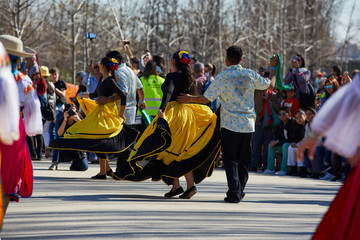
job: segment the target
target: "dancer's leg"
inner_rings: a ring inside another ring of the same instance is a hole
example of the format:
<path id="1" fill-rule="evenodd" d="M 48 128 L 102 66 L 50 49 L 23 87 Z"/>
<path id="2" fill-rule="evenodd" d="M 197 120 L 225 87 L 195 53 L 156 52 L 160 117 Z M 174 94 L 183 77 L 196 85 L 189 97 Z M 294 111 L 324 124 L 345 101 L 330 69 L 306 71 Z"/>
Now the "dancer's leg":
<path id="1" fill-rule="evenodd" d="M 98 175 L 105 175 L 108 170 L 106 169 L 110 169 L 107 158 L 105 159 L 99 159 L 100 161 L 100 173 L 99 171 Z"/>
<path id="2" fill-rule="evenodd" d="M 193 172 L 191 172 L 187 174 L 186 173 L 185 177 L 187 184 L 187 190 L 194 186 L 194 181 Z"/>
<path id="3" fill-rule="evenodd" d="M 10 201 L 10 197 L 5 195 L 4 198 L 5 202 L 4 200 L 4 216 L 5 214 Z"/>
<path id="4" fill-rule="evenodd" d="M 174 179 L 173 182 L 171 191 L 173 191 L 179 188 L 180 187 L 180 183 L 179 179 Z"/>

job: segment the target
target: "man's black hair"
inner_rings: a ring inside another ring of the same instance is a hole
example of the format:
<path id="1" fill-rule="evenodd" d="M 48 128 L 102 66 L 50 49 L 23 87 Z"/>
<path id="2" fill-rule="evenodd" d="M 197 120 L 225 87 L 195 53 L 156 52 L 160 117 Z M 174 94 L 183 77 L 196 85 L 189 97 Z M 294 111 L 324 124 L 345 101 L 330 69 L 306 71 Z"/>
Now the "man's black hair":
<path id="1" fill-rule="evenodd" d="M 281 107 L 279 112 L 282 111 L 284 111 L 290 114 L 290 108 L 288 107 Z"/>
<path id="2" fill-rule="evenodd" d="M 106 57 L 113 58 L 115 58 L 119 63 L 120 64 L 124 63 L 123 62 L 123 58 L 120 52 L 119 52 L 115 50 L 113 51 L 111 51 L 107 53 Z"/>
<path id="3" fill-rule="evenodd" d="M 239 64 L 242 58 L 243 54 L 243 52 L 241 48 L 237 46 L 230 46 L 226 51 L 226 56 L 229 61 L 232 65 L 236 65 Z"/>

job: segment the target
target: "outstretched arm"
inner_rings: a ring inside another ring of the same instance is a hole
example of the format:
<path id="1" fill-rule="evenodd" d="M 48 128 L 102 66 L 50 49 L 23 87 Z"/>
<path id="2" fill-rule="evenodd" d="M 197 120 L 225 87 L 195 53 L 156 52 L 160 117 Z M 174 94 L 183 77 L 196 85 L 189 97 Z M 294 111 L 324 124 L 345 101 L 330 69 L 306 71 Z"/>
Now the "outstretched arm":
<path id="1" fill-rule="evenodd" d="M 199 103 L 204 104 L 209 102 L 211 101 L 204 96 L 203 95 L 197 96 L 192 95 L 188 94 L 180 94 L 182 95 L 177 97 L 177 102 L 184 103 Z"/>

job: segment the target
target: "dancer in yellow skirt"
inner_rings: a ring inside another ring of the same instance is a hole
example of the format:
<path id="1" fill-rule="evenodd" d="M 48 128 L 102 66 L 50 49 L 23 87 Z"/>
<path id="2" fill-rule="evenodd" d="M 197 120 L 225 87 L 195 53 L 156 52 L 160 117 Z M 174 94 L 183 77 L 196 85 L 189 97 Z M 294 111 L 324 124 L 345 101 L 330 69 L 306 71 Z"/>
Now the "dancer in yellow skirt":
<path id="1" fill-rule="evenodd" d="M 118 171 L 113 174 L 113 178 L 118 180 L 122 179 L 134 181 L 141 181 L 150 178 L 154 180 L 162 180 L 168 185 L 172 185 L 171 189 L 164 197 L 172 197 L 181 194 L 180 198 L 191 198 L 197 191 L 194 183 L 199 183 L 206 177 L 210 176 L 214 168 L 214 160 L 218 157 L 220 145 L 217 116 L 213 114 L 209 107 L 201 104 L 181 104 L 175 101 L 181 93 L 196 94 L 195 83 L 191 69 L 189 65 L 191 59 L 188 53 L 184 51 L 178 51 L 173 54 L 170 65 L 170 72 L 166 77 L 164 84 L 162 86 L 163 96 L 161 105 L 158 114 L 142 135 L 132 151 L 128 160 L 121 163 L 123 165 L 118 167 Z M 179 178 L 185 176 L 187 184 L 187 188 L 185 192 L 180 185 Z"/>
<path id="2" fill-rule="evenodd" d="M 65 150 L 75 150 L 95 152 L 100 160 L 100 172 L 91 178 L 95 179 L 106 179 L 106 175 L 111 175 L 112 171 L 109 166 L 107 159 L 107 153 L 118 153 L 123 151 L 134 144 L 138 135 L 138 131 L 123 124 L 124 122 L 124 113 L 126 102 L 126 97 L 114 80 L 113 73 L 118 68 L 118 63 L 115 59 L 106 57 L 101 60 L 100 69 L 103 75 L 103 80 L 100 81 L 94 94 L 82 93 L 78 100 L 86 116 L 83 120 L 76 123 L 66 130 L 63 139 L 55 140 L 50 143 L 50 148 Z M 120 96 L 121 100 L 120 113 L 118 112 L 118 108 L 115 101 L 116 96 Z M 93 98 L 97 97 L 96 102 L 92 100 L 81 97 L 89 97 Z"/>

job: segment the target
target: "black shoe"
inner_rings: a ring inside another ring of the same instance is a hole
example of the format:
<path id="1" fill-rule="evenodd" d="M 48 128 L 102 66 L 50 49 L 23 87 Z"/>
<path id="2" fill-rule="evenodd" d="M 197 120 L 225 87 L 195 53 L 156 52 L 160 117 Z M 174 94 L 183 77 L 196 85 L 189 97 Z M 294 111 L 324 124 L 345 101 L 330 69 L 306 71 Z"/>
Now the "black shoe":
<path id="1" fill-rule="evenodd" d="M 106 175 L 111 177 L 112 176 L 112 172 L 113 172 L 111 168 L 110 170 L 106 172 Z"/>
<path id="2" fill-rule="evenodd" d="M 183 194 L 178 197 L 184 199 L 189 199 L 194 195 L 196 194 L 197 190 L 195 186 L 192 186 L 190 189 L 186 190 Z"/>
<path id="3" fill-rule="evenodd" d="M 96 175 L 91 177 L 91 179 L 107 179 L 106 174 L 102 175 Z"/>
<path id="4" fill-rule="evenodd" d="M 184 192 L 183 188 L 180 186 L 180 187 L 173 191 L 171 190 L 167 193 L 163 196 L 169 198 L 180 194 Z"/>
<path id="5" fill-rule="evenodd" d="M 240 203 L 240 200 L 237 200 L 231 199 L 227 197 L 225 197 L 224 200 L 225 203 Z"/>

